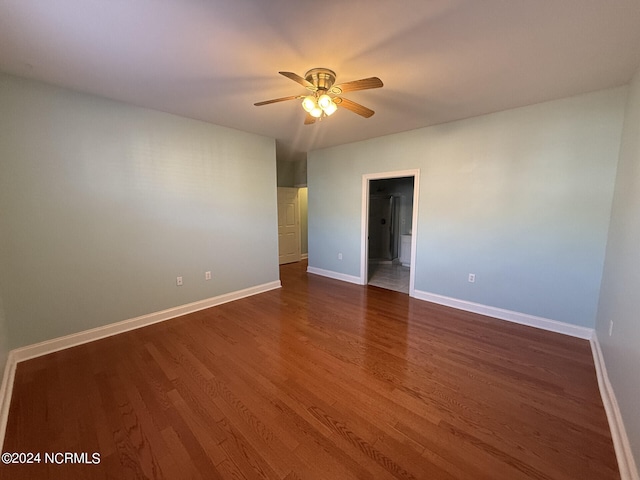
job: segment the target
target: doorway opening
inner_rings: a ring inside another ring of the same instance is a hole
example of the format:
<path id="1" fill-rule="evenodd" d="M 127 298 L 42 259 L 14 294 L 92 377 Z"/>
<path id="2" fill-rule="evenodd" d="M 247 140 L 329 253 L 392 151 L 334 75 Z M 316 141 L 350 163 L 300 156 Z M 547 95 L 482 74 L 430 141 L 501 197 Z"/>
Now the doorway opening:
<path id="1" fill-rule="evenodd" d="M 414 288 L 414 275 L 413 268 L 415 256 L 415 242 L 417 210 L 418 171 L 408 171 L 363 175 L 363 227 L 361 277 L 362 283 L 376 286 L 412 295 Z"/>

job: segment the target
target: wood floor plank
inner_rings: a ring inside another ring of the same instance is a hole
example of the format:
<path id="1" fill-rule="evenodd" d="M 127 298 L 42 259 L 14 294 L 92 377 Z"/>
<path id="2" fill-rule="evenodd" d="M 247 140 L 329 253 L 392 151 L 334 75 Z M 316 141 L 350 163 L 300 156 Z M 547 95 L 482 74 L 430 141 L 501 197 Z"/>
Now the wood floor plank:
<path id="1" fill-rule="evenodd" d="M 21 363 L 17 368 L 4 448 L 7 452 L 99 452 L 100 464 L 0 465 L 0 479 L 285 479 L 336 479 L 611 480 L 620 479 L 608 424 L 600 396 L 589 342 L 409 298 L 405 295 L 374 287 L 354 285 L 306 273 L 306 262 L 281 266 L 282 288 Z"/>

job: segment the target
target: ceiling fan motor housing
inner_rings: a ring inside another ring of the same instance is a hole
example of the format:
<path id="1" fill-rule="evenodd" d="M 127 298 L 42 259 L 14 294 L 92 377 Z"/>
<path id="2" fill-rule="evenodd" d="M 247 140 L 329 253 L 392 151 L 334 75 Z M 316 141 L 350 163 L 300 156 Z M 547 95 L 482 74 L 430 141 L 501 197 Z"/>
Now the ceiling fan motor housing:
<path id="1" fill-rule="evenodd" d="M 305 80 L 313 84 L 316 89 L 319 90 L 328 91 L 333 85 L 335 83 L 336 75 L 332 70 L 325 68 L 315 68 L 306 72 L 305 76 Z"/>

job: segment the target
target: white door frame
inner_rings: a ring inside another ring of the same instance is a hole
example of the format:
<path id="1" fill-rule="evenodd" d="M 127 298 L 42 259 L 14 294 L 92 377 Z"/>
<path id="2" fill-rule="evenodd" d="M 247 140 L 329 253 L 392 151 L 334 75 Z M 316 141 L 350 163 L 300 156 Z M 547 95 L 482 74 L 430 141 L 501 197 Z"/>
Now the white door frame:
<path id="1" fill-rule="evenodd" d="M 398 178 L 401 177 L 414 177 L 413 200 L 412 225 L 411 250 L 411 260 L 410 277 L 409 296 L 415 296 L 415 269 L 416 251 L 418 228 L 418 221 L 419 181 L 420 169 L 413 169 L 411 170 L 406 170 L 366 174 L 362 175 L 362 202 L 361 225 L 361 255 L 360 284 L 364 285 L 368 284 L 368 231 L 369 209 L 370 180 Z"/>

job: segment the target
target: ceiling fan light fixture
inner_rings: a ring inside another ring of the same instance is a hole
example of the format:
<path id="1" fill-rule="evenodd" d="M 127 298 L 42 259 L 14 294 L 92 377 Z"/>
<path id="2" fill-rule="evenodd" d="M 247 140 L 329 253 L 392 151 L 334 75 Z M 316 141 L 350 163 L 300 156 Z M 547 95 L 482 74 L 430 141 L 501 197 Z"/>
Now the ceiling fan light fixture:
<path id="1" fill-rule="evenodd" d="M 317 108 L 315 97 L 311 95 L 309 95 L 304 98 L 302 102 L 302 106 L 305 111 L 310 113 L 314 108 Z"/>
<path id="2" fill-rule="evenodd" d="M 293 95 L 255 103 L 254 106 L 259 106 L 297 99 L 302 99 L 301 105 L 307 113 L 304 124 L 310 125 L 323 118 L 331 115 L 337 111 L 338 107 L 346 109 L 365 118 L 371 117 L 375 112 L 364 106 L 340 96 L 344 92 L 379 88 L 383 86 L 382 81 L 376 77 L 365 78 L 335 85 L 336 75 L 332 70 L 325 68 L 315 68 L 306 72 L 304 78 L 293 72 L 280 71 L 280 74 L 301 85 L 312 93 L 305 95 Z"/>

